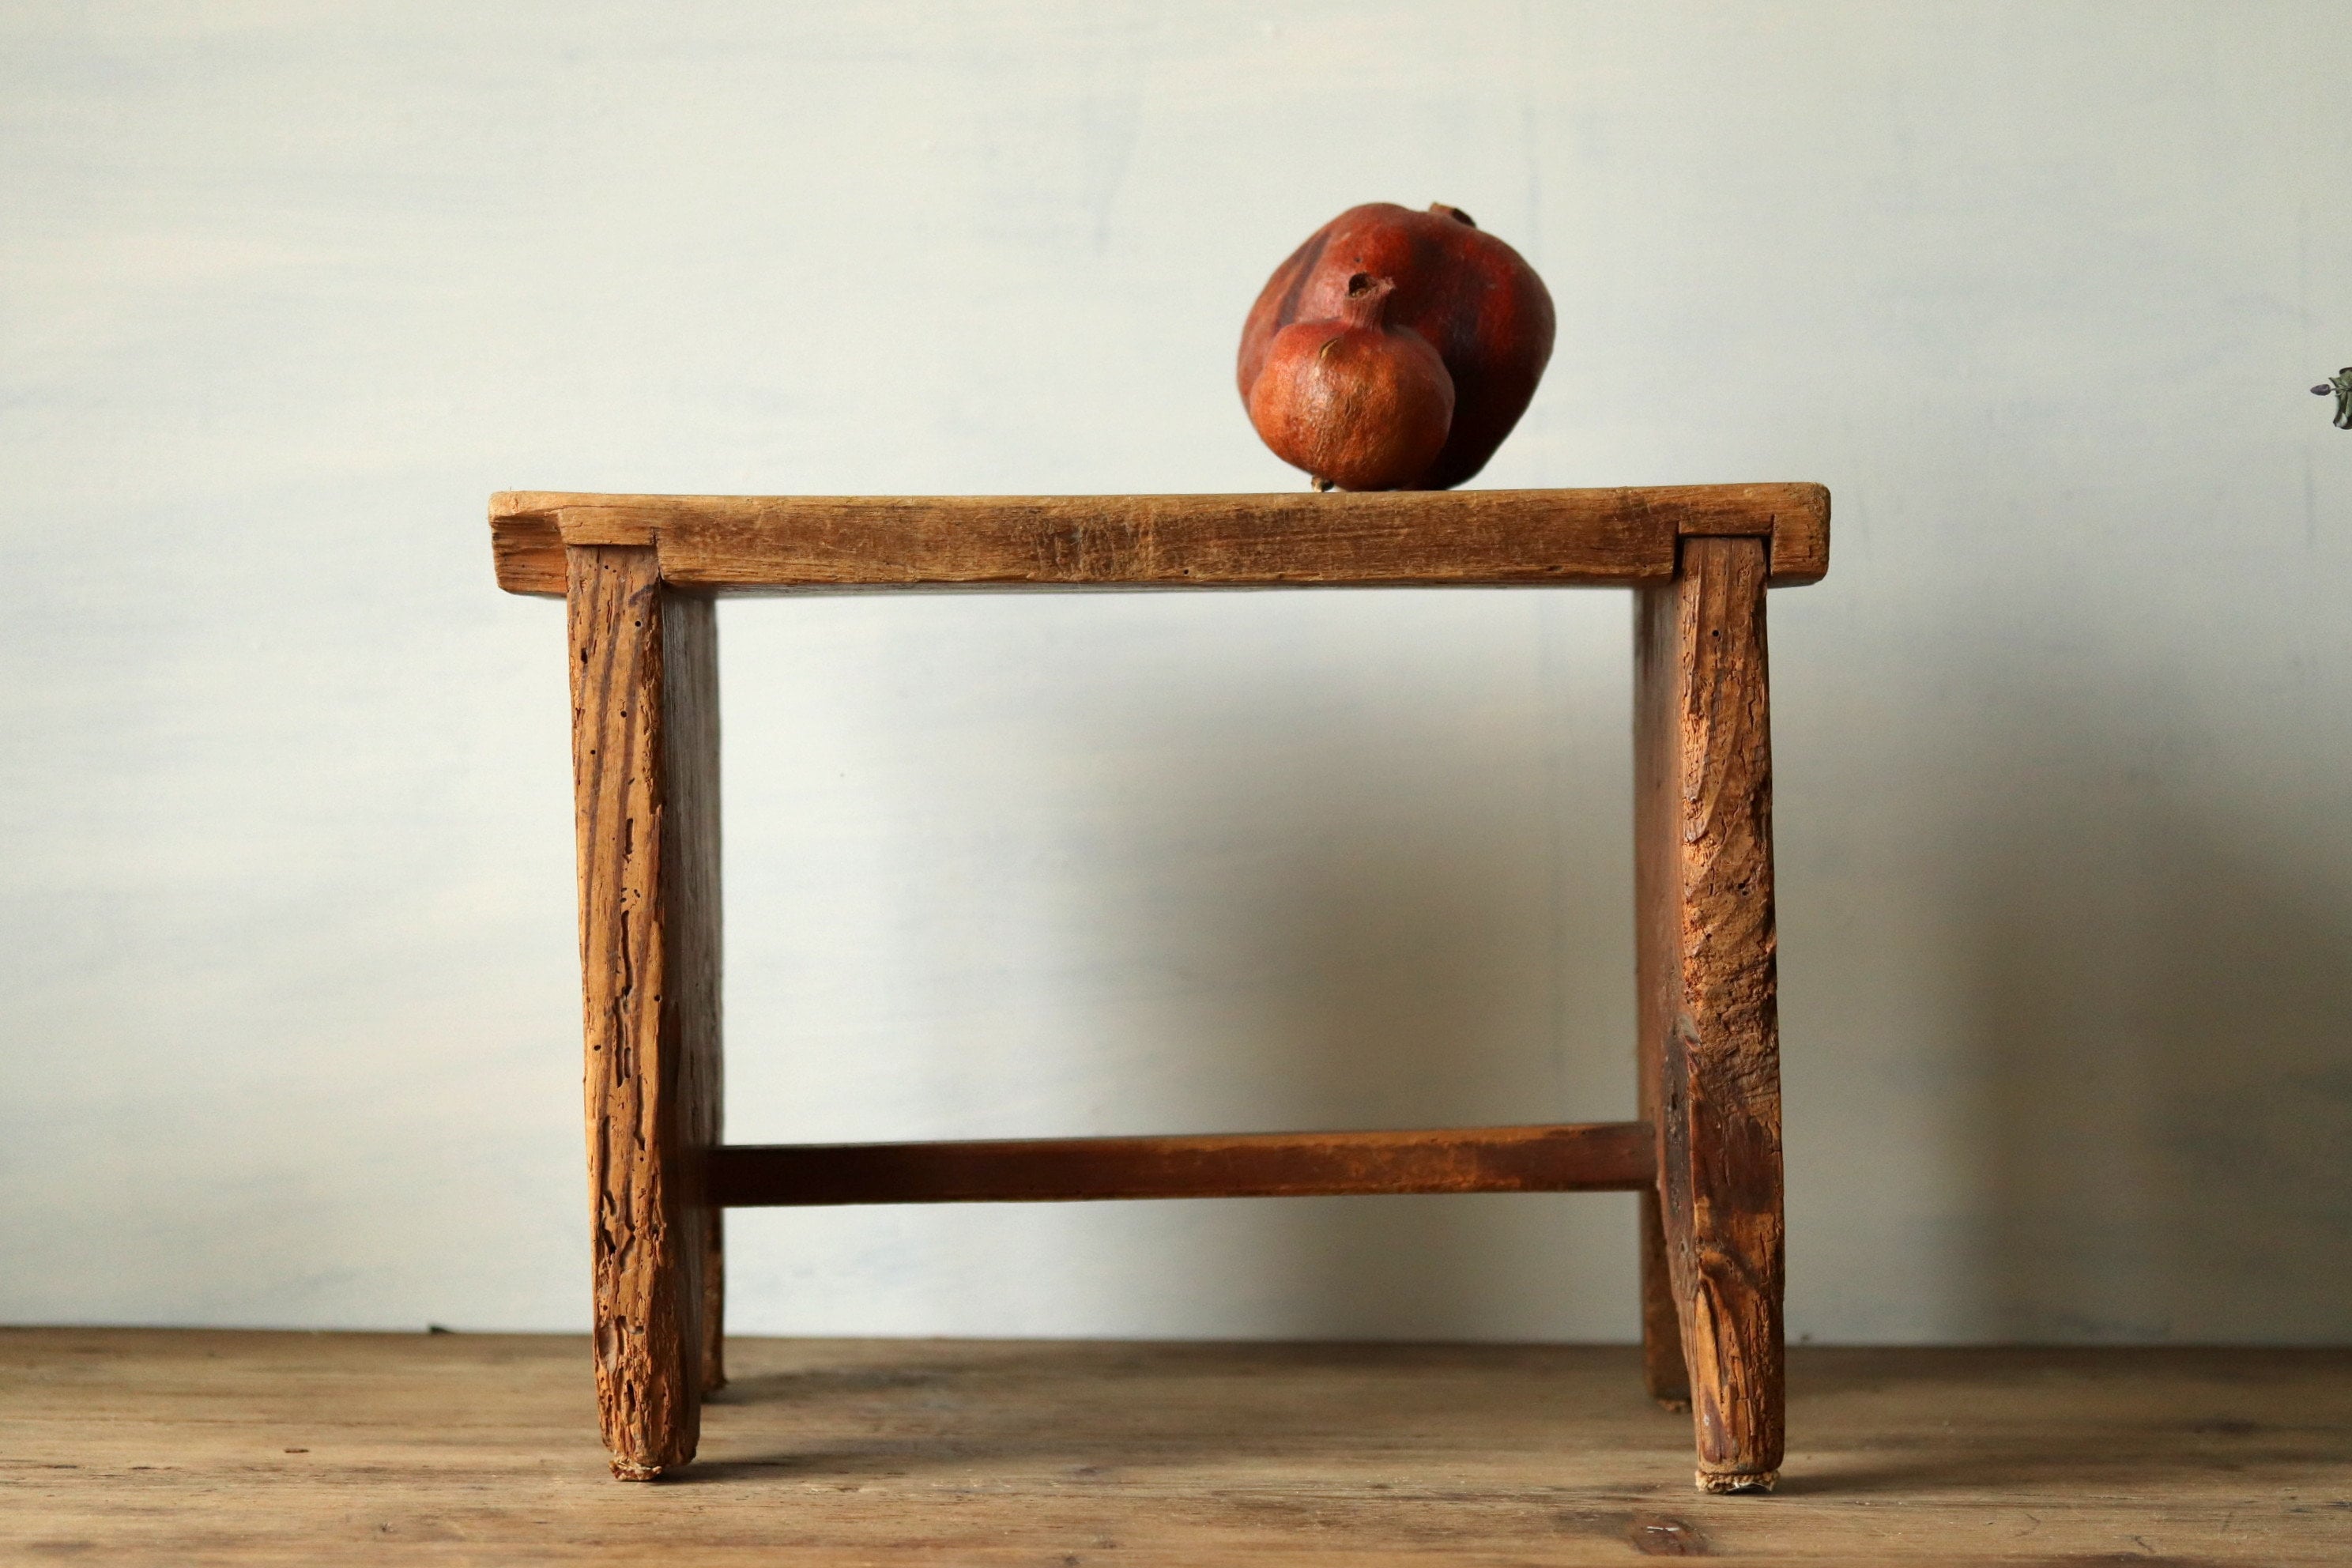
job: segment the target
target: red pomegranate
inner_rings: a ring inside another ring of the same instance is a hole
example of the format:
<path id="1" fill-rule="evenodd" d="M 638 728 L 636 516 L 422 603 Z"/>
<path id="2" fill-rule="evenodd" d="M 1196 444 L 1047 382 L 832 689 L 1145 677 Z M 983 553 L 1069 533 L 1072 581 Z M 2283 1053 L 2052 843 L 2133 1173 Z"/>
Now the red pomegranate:
<path id="1" fill-rule="evenodd" d="M 1539 277 L 1510 246 L 1478 228 L 1466 212 L 1439 204 L 1423 214 L 1384 202 L 1349 208 L 1313 235 L 1269 278 L 1245 322 L 1237 365 L 1241 394 L 1262 436 L 1287 460 L 1296 462 L 1269 432 L 1255 389 L 1280 334 L 1296 324 L 1340 319 L 1351 279 L 1360 275 L 1391 279 L 1394 291 L 1385 300 L 1385 327 L 1416 333 L 1433 347 L 1453 382 L 1453 417 L 1444 444 L 1423 471 L 1391 488 L 1444 489 L 1462 483 L 1479 471 L 1523 415 L 1550 356 L 1556 329 L 1551 300 Z M 1362 432 L 1351 444 L 1358 448 L 1391 444 L 1400 465 L 1420 431 Z M 1263 402 L 1271 413 L 1278 401 L 1270 394 Z"/>
<path id="2" fill-rule="evenodd" d="M 1419 333 L 1388 324 L 1382 319 L 1395 288 L 1391 279 L 1355 274 L 1334 319 L 1294 322 L 1275 334 L 1249 393 L 1249 413 L 1261 436 L 1279 457 L 1311 474 L 1320 485 L 1360 490 L 1411 488 L 1429 468 L 1446 442 L 1456 398 L 1452 380 L 1434 348 Z"/>

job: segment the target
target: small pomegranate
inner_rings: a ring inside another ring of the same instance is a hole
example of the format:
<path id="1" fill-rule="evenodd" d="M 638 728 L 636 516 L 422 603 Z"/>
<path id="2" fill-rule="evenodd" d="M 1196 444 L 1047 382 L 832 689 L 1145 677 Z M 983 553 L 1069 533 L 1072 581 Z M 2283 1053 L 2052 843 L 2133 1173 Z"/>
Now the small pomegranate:
<path id="1" fill-rule="evenodd" d="M 1326 321 L 1339 315 L 1355 277 L 1363 274 L 1393 281 L 1383 319 L 1390 329 L 1407 329 L 1433 347 L 1453 382 L 1453 415 L 1444 444 L 1424 471 L 1399 482 L 1396 488 L 1446 489 L 1477 474 L 1524 414 L 1550 356 L 1556 330 L 1552 302 L 1539 277 L 1510 246 L 1479 228 L 1466 213 L 1440 204 L 1423 213 L 1380 202 L 1349 209 L 1317 232 L 1276 269 L 1259 296 L 1245 323 L 1237 365 L 1240 392 L 1262 434 L 1287 461 L 1298 462 L 1278 445 L 1259 415 L 1255 387 L 1280 337 L 1297 323 Z"/>
<path id="2" fill-rule="evenodd" d="M 1395 286 L 1391 279 L 1360 273 L 1351 278 L 1336 318 L 1293 323 L 1274 335 L 1248 398 L 1249 414 L 1261 437 L 1279 457 L 1314 476 L 1318 487 L 1364 490 L 1412 488 L 1438 457 L 1451 426 L 1455 399 L 1453 381 L 1435 349 L 1418 333 L 1382 320 Z"/>

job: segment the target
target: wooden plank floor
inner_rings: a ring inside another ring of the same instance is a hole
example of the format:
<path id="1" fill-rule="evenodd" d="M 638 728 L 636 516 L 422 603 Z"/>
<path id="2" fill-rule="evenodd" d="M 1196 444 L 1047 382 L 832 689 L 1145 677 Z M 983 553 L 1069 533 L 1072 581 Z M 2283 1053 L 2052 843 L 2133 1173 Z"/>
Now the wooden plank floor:
<path id="1" fill-rule="evenodd" d="M 1632 1348 L 1257 1345 L 739 1340 L 729 1346 L 738 1380 L 707 1415 L 702 1462 L 678 1481 L 627 1486 L 605 1479 L 583 1339 L 16 1329 L 0 1332 L 0 1561 L 126 1563 L 560 1563 L 1088 1564 L 1627 1563 L 1645 1554 L 1836 1562 L 2352 1563 L 2352 1352 L 1798 1350 L 1792 1357 L 1790 1456 L 1780 1493 L 1707 1499 L 1692 1490 L 1689 1426 L 1643 1399 Z"/>

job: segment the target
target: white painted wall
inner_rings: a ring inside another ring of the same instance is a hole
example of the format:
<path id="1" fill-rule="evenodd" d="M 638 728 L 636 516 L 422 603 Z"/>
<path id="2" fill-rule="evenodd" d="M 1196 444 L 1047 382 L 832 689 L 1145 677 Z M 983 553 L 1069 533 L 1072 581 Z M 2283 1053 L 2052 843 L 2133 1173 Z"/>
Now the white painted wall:
<path id="1" fill-rule="evenodd" d="M 0 15 L 0 537 L 11 594 L 0 627 L 0 1320 L 321 1325 L 579 1326 L 586 1296 L 561 611 L 492 591 L 481 503 L 494 488 L 864 492 L 1285 489 L 1296 480 L 1251 437 L 1227 377 L 1237 323 L 1263 276 L 1310 227 L 1353 201 L 1456 202 L 1536 261 L 1559 303 L 1560 353 L 1527 424 L 1481 480 L 1497 487 L 1816 478 L 1838 496 L 1832 578 L 1774 600 L 1793 1331 L 1823 1339 L 2324 1340 L 2352 1332 L 2352 441 L 2304 389 L 2352 357 L 2352 37 L 2339 3 L 1492 5 L 17 5 Z M 1625 603 L 1529 593 L 775 601 L 726 608 L 732 1131 L 746 1141 L 1617 1117 L 1630 1109 Z M 1619 1337 L 1633 1331 L 1630 1199 L 1508 1197 L 737 1215 L 732 1321 L 756 1331 Z"/>

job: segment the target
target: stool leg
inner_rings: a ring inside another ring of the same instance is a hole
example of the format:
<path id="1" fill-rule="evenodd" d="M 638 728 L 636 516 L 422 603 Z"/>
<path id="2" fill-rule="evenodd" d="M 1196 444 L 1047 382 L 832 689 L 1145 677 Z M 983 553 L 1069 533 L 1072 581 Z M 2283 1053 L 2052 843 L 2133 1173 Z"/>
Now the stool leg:
<path id="1" fill-rule="evenodd" d="M 1696 1434 L 1699 1485 L 1711 1492 L 1769 1489 L 1783 1453 L 1783 1233 L 1764 595 L 1768 543 L 1759 537 L 1685 538 L 1676 581 L 1641 592 L 1637 607 L 1636 710 L 1643 1101 L 1659 1136 L 1658 1239 L 1675 1307 Z M 1654 1343 L 1650 1358 L 1654 1391 L 1663 1351 Z"/>
<path id="2" fill-rule="evenodd" d="M 706 1395 L 726 1387 L 724 1352 L 724 1302 L 725 1289 L 723 1209 L 709 1206 L 704 1212 L 705 1244 L 702 1270 L 702 1295 L 701 1391 Z M 715 1147 L 720 1142 L 715 1116 L 709 1145 Z"/>
<path id="3" fill-rule="evenodd" d="M 1688 1411 L 1691 1402 L 1689 1380 L 1682 1342 L 1678 1310 L 1666 1251 L 1659 1194 L 1653 1189 L 1640 1194 L 1641 1256 L 1640 1269 L 1644 1385 L 1651 1397 L 1671 1411 Z"/>
<path id="4" fill-rule="evenodd" d="M 1664 969 L 1672 949 L 1670 889 L 1675 875 L 1674 827 L 1668 813 L 1671 752 L 1661 744 L 1646 707 L 1637 707 L 1635 762 L 1635 882 L 1638 1008 L 1636 1057 L 1639 1117 L 1655 1130 L 1663 1119 L 1663 1041 L 1671 1024 Z M 1651 1396 L 1672 1410 L 1689 1409 L 1690 1390 L 1673 1279 L 1666 1249 L 1659 1194 L 1655 1187 L 1640 1194 L 1640 1277 L 1644 1384 Z M 1636 667 L 1643 694 L 1649 690 L 1648 663 Z M 1637 643 L 1646 621 L 1637 617 Z"/>
<path id="5" fill-rule="evenodd" d="M 721 845 L 719 805 L 719 734 L 715 601 L 709 598 L 668 594 L 664 608 L 665 753 L 669 765 L 670 809 L 664 821 L 682 958 L 691 968 L 681 1018 L 681 1114 L 687 1119 L 694 1219 L 700 1231 L 698 1378 L 700 1394 L 715 1393 L 726 1384 L 723 1348 L 724 1297 L 723 1210 L 703 1202 L 701 1153 L 722 1142 L 723 1066 L 721 1013 Z"/>
<path id="6" fill-rule="evenodd" d="M 663 589 L 650 548 L 598 546 L 566 550 L 585 1031 L 587 1136 L 593 1215 L 594 1359 L 604 1437 L 617 1478 L 646 1480 L 690 1461 L 698 1446 L 700 1395 L 716 1373 L 717 1231 L 702 1195 L 702 1153 L 719 1141 L 719 919 L 715 621 L 712 604 Z"/>

